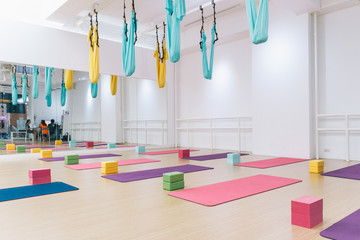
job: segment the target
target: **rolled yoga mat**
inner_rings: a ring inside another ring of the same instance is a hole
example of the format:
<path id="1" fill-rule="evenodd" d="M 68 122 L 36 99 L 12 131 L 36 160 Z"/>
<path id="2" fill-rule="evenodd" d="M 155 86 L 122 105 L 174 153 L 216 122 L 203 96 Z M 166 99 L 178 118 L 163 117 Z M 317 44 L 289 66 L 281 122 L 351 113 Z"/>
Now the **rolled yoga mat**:
<path id="1" fill-rule="evenodd" d="M 161 151 L 149 152 L 141 153 L 139 154 L 150 155 L 159 155 L 168 154 L 179 153 L 179 150 L 169 150 L 165 151 Z M 198 150 L 189 150 L 192 151 L 200 151 Z"/>
<path id="2" fill-rule="evenodd" d="M 216 159 L 227 158 L 227 154 L 232 153 L 234 152 L 227 152 L 225 153 L 214 154 L 198 156 L 190 157 L 181 158 L 183 159 L 199 161 L 214 160 Z M 246 155 L 250 155 L 248 154 L 241 153 L 240 155 L 242 156 Z"/>
<path id="3" fill-rule="evenodd" d="M 114 157 L 118 157 L 122 155 L 114 154 L 92 154 L 90 155 L 79 155 L 79 159 L 86 159 L 97 158 Z M 52 158 L 41 158 L 38 160 L 47 161 L 45 162 L 60 161 L 64 161 L 65 159 L 65 157 L 54 157 Z"/>
<path id="4" fill-rule="evenodd" d="M 279 158 L 275 158 L 263 160 L 256 161 L 243 163 L 235 164 L 236 166 L 240 166 L 256 168 L 262 168 L 260 169 L 274 167 L 284 165 L 296 163 L 305 161 L 309 161 L 307 159 L 289 158 L 281 157 Z"/>
<path id="5" fill-rule="evenodd" d="M 356 164 L 356 165 L 351 166 L 328 172 L 321 174 L 321 175 L 325 176 L 329 176 L 343 178 L 351 179 L 360 180 L 360 164 Z"/>
<path id="6" fill-rule="evenodd" d="M 160 160 L 156 160 L 143 158 L 141 159 L 136 159 L 124 160 L 118 161 L 118 166 L 131 165 L 136 164 L 149 163 L 156 162 L 160 162 Z M 83 170 L 92 169 L 101 168 L 101 162 L 96 162 L 98 163 L 79 164 L 71 165 L 65 165 L 65 167 L 70 168 L 76 170 Z"/>
<path id="7" fill-rule="evenodd" d="M 326 238 L 342 240 L 356 240 L 360 239 L 360 209 L 332 225 L 326 229 L 320 232 L 320 235 Z"/>
<path id="8" fill-rule="evenodd" d="M 78 190 L 79 189 L 75 187 L 61 182 L 53 182 L 51 183 L 41 184 L 24 186 L 11 188 L 1 189 L 0 190 L 0 202 L 25 198 L 38 196 L 51 194 L 70 191 Z"/>
<path id="9" fill-rule="evenodd" d="M 177 166 L 162 168 L 153 169 L 147 170 L 122 173 L 103 176 L 101 177 L 120 182 L 128 182 L 146 179 L 154 178 L 158 177 L 162 177 L 164 173 L 172 172 L 176 171 L 186 173 L 213 169 L 214 168 L 192 165 L 180 165 L 182 166 Z"/>
<path id="10" fill-rule="evenodd" d="M 217 183 L 209 185 L 177 191 L 169 194 L 168 195 L 172 196 L 203 205 L 208 206 L 213 206 L 246 197 L 271 190 L 289 185 L 296 183 L 301 182 L 301 180 L 286 178 L 272 176 L 266 175 L 254 175 L 256 176 L 247 177 L 229 181 Z"/>

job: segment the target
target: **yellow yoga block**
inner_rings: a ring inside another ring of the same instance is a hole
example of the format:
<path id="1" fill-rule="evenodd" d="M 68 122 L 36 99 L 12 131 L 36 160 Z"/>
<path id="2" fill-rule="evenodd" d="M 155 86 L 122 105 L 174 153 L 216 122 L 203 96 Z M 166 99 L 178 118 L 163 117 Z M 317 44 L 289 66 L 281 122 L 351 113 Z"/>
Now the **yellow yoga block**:
<path id="1" fill-rule="evenodd" d="M 52 158 L 52 150 L 42 150 L 40 151 L 41 157 L 42 158 Z"/>
<path id="2" fill-rule="evenodd" d="M 102 162 L 101 164 L 101 168 L 118 168 L 118 162 L 116 161 L 110 161 L 108 162 Z"/>
<path id="3" fill-rule="evenodd" d="M 315 166 L 316 167 L 310 166 L 309 168 L 309 172 L 312 173 L 323 173 L 324 171 L 324 167 L 322 166 L 317 167 Z"/>
<path id="4" fill-rule="evenodd" d="M 16 148 L 15 149 L 15 144 L 6 144 L 6 150 L 15 150 Z"/>
<path id="5" fill-rule="evenodd" d="M 101 171 L 102 174 L 114 174 L 118 173 L 118 167 L 114 168 L 113 167 L 109 168 L 102 168 Z"/>
<path id="6" fill-rule="evenodd" d="M 323 168 L 324 164 L 324 160 L 311 160 L 313 161 L 309 161 L 309 166 L 312 167 L 320 167 L 322 166 Z"/>
<path id="7" fill-rule="evenodd" d="M 55 145 L 62 145 L 62 140 L 55 140 Z"/>
<path id="8" fill-rule="evenodd" d="M 39 148 L 33 148 L 35 149 L 31 149 L 31 153 L 41 153 L 39 152 L 43 149 Z"/>

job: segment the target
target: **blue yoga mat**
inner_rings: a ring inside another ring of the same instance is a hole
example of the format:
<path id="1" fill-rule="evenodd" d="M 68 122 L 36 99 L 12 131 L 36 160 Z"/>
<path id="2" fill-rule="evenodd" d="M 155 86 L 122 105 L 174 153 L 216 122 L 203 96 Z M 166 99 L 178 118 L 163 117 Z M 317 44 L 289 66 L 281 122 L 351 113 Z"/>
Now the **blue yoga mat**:
<path id="1" fill-rule="evenodd" d="M 38 196 L 57 193 L 78 190 L 76 187 L 66 184 L 62 182 L 54 182 L 50 183 L 24 186 L 11 188 L 0 189 L 0 202 L 19 199 Z"/>

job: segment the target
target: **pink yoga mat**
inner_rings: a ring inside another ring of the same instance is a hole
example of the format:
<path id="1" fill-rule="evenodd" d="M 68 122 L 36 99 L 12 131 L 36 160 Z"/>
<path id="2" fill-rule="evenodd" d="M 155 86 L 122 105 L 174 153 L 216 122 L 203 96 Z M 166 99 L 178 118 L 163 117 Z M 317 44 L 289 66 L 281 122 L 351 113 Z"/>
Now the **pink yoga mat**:
<path id="1" fill-rule="evenodd" d="M 124 160 L 118 161 L 118 166 L 130 165 L 137 164 L 147 163 L 156 162 L 160 162 L 160 160 L 156 160 L 143 158 L 141 159 L 136 159 Z M 101 162 L 96 162 L 98 163 L 81 164 L 71 165 L 65 165 L 65 167 L 70 168 L 76 170 L 83 170 L 92 169 L 101 168 Z"/>
<path id="2" fill-rule="evenodd" d="M 282 157 L 278 158 L 275 158 L 257 161 L 243 163 L 235 164 L 236 166 L 240 166 L 256 168 L 262 168 L 260 169 L 274 167 L 283 165 L 295 163 L 305 161 L 307 161 L 307 159 L 289 158 Z"/>
<path id="3" fill-rule="evenodd" d="M 159 151 L 149 152 L 141 153 L 139 154 L 150 155 L 159 155 L 166 154 L 179 153 L 180 150 L 169 150 L 165 151 Z M 192 151 L 200 151 L 198 150 L 189 150 Z"/>
<path id="4" fill-rule="evenodd" d="M 249 196 L 271 190 L 296 183 L 301 182 L 301 180 L 286 178 L 272 176 L 266 175 L 257 175 L 249 177 L 223 182 L 194 188 L 177 191 L 167 194 L 169 195 L 200 204 L 207 206 L 213 206 Z"/>

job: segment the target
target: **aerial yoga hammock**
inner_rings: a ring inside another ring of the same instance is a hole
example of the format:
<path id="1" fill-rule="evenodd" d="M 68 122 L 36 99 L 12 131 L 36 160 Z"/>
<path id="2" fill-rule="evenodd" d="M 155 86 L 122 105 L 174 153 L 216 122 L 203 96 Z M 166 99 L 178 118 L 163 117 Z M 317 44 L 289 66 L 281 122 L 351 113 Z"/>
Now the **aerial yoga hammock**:
<path id="1" fill-rule="evenodd" d="M 37 66 L 33 66 L 33 88 L 32 93 L 33 99 L 36 99 L 38 96 L 38 78 L 39 70 Z"/>
<path id="2" fill-rule="evenodd" d="M 64 80 L 64 69 L 62 72 L 62 78 L 61 93 L 61 105 L 62 107 L 65 106 L 66 102 L 66 90 Z"/>
<path id="3" fill-rule="evenodd" d="M 22 99 L 24 104 L 26 103 L 27 97 L 27 77 L 26 66 L 24 66 L 24 72 L 22 78 Z"/>
<path id="4" fill-rule="evenodd" d="M 91 92 L 92 98 L 96 98 L 97 97 L 98 83 L 91 83 Z"/>
<path id="5" fill-rule="evenodd" d="M 117 76 L 111 75 L 111 86 L 110 84 L 111 89 L 111 93 L 112 95 L 116 95 L 117 85 Z"/>
<path id="6" fill-rule="evenodd" d="M 170 61 L 174 63 L 176 63 L 180 58 L 180 22 L 186 14 L 185 1 L 186 0 L 174 0 L 174 4 L 173 5 L 173 0 L 165 0 L 165 7 L 167 14 L 168 41 L 168 45 Z"/>
<path id="7" fill-rule="evenodd" d="M 89 76 L 91 83 L 97 83 L 99 78 L 99 45 L 98 24 L 98 19 L 97 14 L 99 13 L 95 10 L 94 9 L 96 20 L 96 25 L 94 30 L 92 20 L 92 16 L 89 12 L 90 22 L 90 29 L 88 37 L 88 41 L 90 42 L 89 61 Z"/>
<path id="8" fill-rule="evenodd" d="M 66 90 L 71 90 L 73 87 L 73 70 L 65 70 L 65 86 Z"/>
<path id="9" fill-rule="evenodd" d="M 54 69 L 55 68 L 46 67 L 45 70 L 45 97 L 47 101 L 47 106 L 50 107 L 51 107 L 51 94 L 52 90 L 51 88 L 52 72 Z"/>
<path id="10" fill-rule="evenodd" d="M 164 33 L 164 35 L 162 41 L 162 53 L 161 55 L 158 37 L 158 28 L 156 25 L 156 34 L 157 48 L 155 52 L 154 51 L 154 56 L 156 59 L 157 79 L 159 87 L 159 88 L 163 88 L 165 86 L 166 80 L 166 60 L 170 59 L 169 58 L 168 53 L 166 47 L 165 35 L 166 25 L 167 24 L 163 23 Z"/>
<path id="11" fill-rule="evenodd" d="M 129 34 L 128 36 L 128 30 L 126 20 L 125 10 L 126 8 L 125 4 L 125 0 L 124 1 L 124 11 L 123 18 L 124 22 L 122 38 L 122 59 L 123 69 L 125 76 L 131 76 L 135 71 L 135 44 L 137 41 L 137 22 L 135 9 L 134 0 L 132 0 L 132 5 L 131 18 Z"/>
<path id="12" fill-rule="evenodd" d="M 12 105 L 16 106 L 17 104 L 18 96 L 16 80 L 16 69 L 14 65 L 13 68 L 11 75 L 12 77 Z"/>
<path id="13" fill-rule="evenodd" d="M 211 80 L 212 78 L 213 67 L 214 49 L 214 45 L 217 40 L 218 42 L 218 35 L 216 29 L 216 16 L 215 5 L 214 0 L 212 2 L 214 12 L 214 16 L 213 25 L 211 33 L 212 35 L 211 41 L 211 45 L 210 62 L 208 63 L 207 55 L 206 36 L 204 28 L 204 24 L 203 9 L 201 5 L 200 7 L 202 18 L 202 26 L 200 32 L 201 39 L 200 43 L 200 47 L 202 54 L 203 74 L 204 78 Z"/>
<path id="14" fill-rule="evenodd" d="M 260 44 L 266 42 L 268 38 L 268 0 L 260 0 L 258 14 L 256 11 L 256 4 L 255 0 L 246 0 L 246 8 L 249 25 L 250 38 L 251 40 L 254 44 Z"/>

